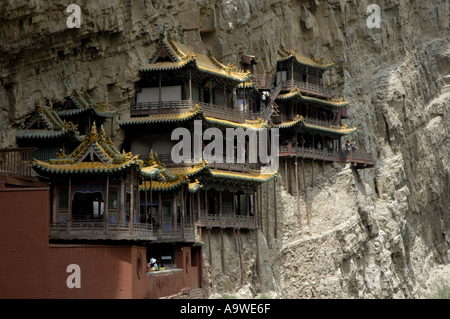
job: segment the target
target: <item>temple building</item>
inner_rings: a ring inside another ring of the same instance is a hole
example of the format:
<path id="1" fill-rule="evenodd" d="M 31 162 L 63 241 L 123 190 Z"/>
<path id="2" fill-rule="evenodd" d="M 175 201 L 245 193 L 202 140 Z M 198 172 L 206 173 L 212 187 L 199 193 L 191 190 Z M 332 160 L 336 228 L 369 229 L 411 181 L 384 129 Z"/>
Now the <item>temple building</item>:
<path id="1" fill-rule="evenodd" d="M 23 148 L 32 147 L 38 148 L 33 154 L 33 158 L 41 160 L 48 160 L 61 153 L 69 153 L 75 149 L 81 142 L 82 138 L 77 130 L 78 126 L 69 121 L 62 120 L 53 108 L 51 101 L 49 102 L 49 106 L 42 105 L 42 103 L 39 99 L 35 112 L 26 123 L 24 129 L 17 134 L 16 138 L 19 146 Z"/>
<path id="2" fill-rule="evenodd" d="M 17 137 L 17 143 L 25 149 L 14 159 L 6 156 L 6 151 L 0 153 L 0 172 L 23 166 L 27 168 L 22 179 L 31 174 L 31 168 L 42 178 L 38 197 L 43 203 L 42 218 L 47 224 L 40 227 L 49 237 L 42 236 L 41 241 L 55 249 L 42 248 L 47 257 L 73 262 L 72 253 L 77 261 L 92 268 L 90 261 L 82 258 L 85 250 L 73 252 L 72 248 L 86 249 L 93 257 L 106 256 L 101 262 L 114 262 L 127 276 L 127 296 L 155 298 L 170 294 L 184 287 L 203 288 L 205 284 L 203 271 L 204 247 L 208 247 L 211 288 L 214 293 L 213 254 L 221 254 L 222 266 L 225 270 L 225 252 L 212 250 L 211 235 L 217 235 L 223 247 L 225 231 L 234 233 L 236 243 L 242 243 L 241 234 L 246 233 L 255 245 L 258 275 L 261 266 L 259 262 L 258 231 L 263 228 L 263 206 L 269 221 L 269 194 L 263 194 L 262 186 L 272 182 L 275 199 L 277 179 L 282 176 L 288 193 L 299 196 L 297 174 L 293 174 L 293 165 L 301 161 L 304 170 L 304 160 L 311 161 L 314 188 L 314 161 L 348 163 L 362 169 L 373 166 L 371 155 L 343 147 L 347 137 L 358 129 L 341 124 L 341 120 L 347 116 L 348 101 L 333 98 L 325 80 L 334 63 L 301 56 L 280 46 L 276 77 L 253 73 L 259 61 L 252 55 L 241 55 L 242 71 L 230 64 L 222 64 L 210 53 L 197 53 L 184 42 L 176 41 L 171 35 L 162 34 L 148 63 L 139 70 L 140 79 L 136 84 L 135 101 L 130 105 L 129 116 L 119 120 L 119 125 L 126 133 L 120 152 L 113 143 L 113 119 L 121 113 L 104 102 L 94 103 L 84 88 L 71 94 L 62 108 L 54 111 L 51 101 L 47 107 L 39 101 L 36 110 Z M 261 155 L 273 160 L 278 154 L 284 164 L 283 171 L 272 170 L 271 163 L 262 160 Z M 164 270 L 147 267 L 150 258 L 156 258 Z M 277 237 L 277 200 L 272 205 L 275 222 L 274 233 Z M 261 154 L 253 162 L 254 152 L 265 148 L 271 154 Z M 112 134 L 105 133 L 104 125 L 109 118 Z M 120 283 L 115 282 L 114 292 L 122 297 Z M 242 252 L 239 244 L 240 271 L 244 269 Z M 104 278 L 104 272 L 98 271 L 99 277 Z M 0 131 L 7 125 L 0 123 Z"/>
<path id="3" fill-rule="evenodd" d="M 98 128 L 109 118 L 111 122 L 111 129 L 113 126 L 113 121 L 116 116 L 120 114 L 120 110 L 111 108 L 105 101 L 94 102 L 90 96 L 83 86 L 80 91 L 75 91 L 66 99 L 66 103 L 63 106 L 57 113 L 63 119 L 69 120 L 78 125 L 80 134 L 85 134 L 89 132 L 94 121 L 97 124 Z"/>

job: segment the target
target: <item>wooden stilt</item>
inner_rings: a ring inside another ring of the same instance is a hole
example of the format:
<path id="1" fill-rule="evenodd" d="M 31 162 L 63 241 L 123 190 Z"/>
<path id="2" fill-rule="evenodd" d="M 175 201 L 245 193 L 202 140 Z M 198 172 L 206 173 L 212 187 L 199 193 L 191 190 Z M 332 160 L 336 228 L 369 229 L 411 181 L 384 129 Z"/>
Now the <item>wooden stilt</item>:
<path id="1" fill-rule="evenodd" d="M 257 264 L 257 274 L 260 288 L 260 292 L 262 288 L 261 285 L 261 275 L 260 262 L 259 245 L 258 234 L 258 230 L 255 231 L 256 241 L 256 246 Z"/>
<path id="2" fill-rule="evenodd" d="M 224 251 L 225 251 L 224 247 L 223 230 L 224 229 L 219 230 L 221 231 L 221 245 L 222 261 L 222 269 L 225 274 L 225 256 Z"/>
<path id="3" fill-rule="evenodd" d="M 267 182 L 266 184 L 266 219 L 266 233 L 268 246 L 270 247 L 269 240 L 269 186 Z"/>
<path id="4" fill-rule="evenodd" d="M 181 237 L 184 238 L 185 218 L 186 214 L 185 211 L 185 207 L 184 203 L 185 203 L 184 191 L 184 187 L 181 187 L 181 214 L 180 218 L 181 224 Z"/>
<path id="5" fill-rule="evenodd" d="M 291 158 L 288 158 L 289 165 L 288 169 L 289 173 L 288 172 L 289 176 L 289 192 L 291 196 L 293 194 L 292 189 L 292 182 L 291 167 Z"/>
<path id="6" fill-rule="evenodd" d="M 285 165 L 285 176 L 284 183 L 286 191 L 289 191 L 288 184 L 289 186 L 288 181 L 288 162 L 286 157 L 284 161 Z"/>
<path id="7" fill-rule="evenodd" d="M 208 230 L 209 249 L 210 263 L 210 272 L 212 288 L 212 292 L 213 294 L 215 293 L 214 280 L 213 270 L 212 255 L 211 237 L 211 232 L 209 228 Z"/>
<path id="8" fill-rule="evenodd" d="M 152 226 L 152 230 L 153 228 L 153 218 L 152 214 L 153 210 L 153 201 L 152 182 L 152 178 L 150 178 L 150 188 L 149 186 L 150 192 L 150 223 Z"/>
<path id="9" fill-rule="evenodd" d="M 366 182 L 365 167 L 365 163 L 364 166 L 363 170 L 364 178 L 364 194 L 367 195 L 366 192 Z"/>
<path id="10" fill-rule="evenodd" d="M 244 266 L 242 252 L 242 247 L 241 249 L 242 243 L 240 234 L 240 230 L 238 229 L 237 229 L 239 252 L 240 260 L 241 278 L 241 285 L 244 285 Z"/>
<path id="11" fill-rule="evenodd" d="M 295 167 L 296 185 L 297 203 L 299 219 L 299 224 L 300 230 L 302 227 L 301 217 L 300 202 L 299 186 L 298 173 L 298 161 L 296 157 L 295 162 Z"/>
<path id="12" fill-rule="evenodd" d="M 260 197 L 259 199 L 260 201 L 260 217 L 261 221 L 260 228 L 261 226 L 261 231 L 263 234 L 264 236 L 263 229 L 264 229 L 263 225 L 263 221 L 262 214 L 263 214 L 262 207 L 262 183 L 260 186 L 260 195 L 259 193 Z"/>
<path id="13" fill-rule="evenodd" d="M 310 226 L 309 213 L 309 208 L 307 194 L 307 189 L 305 173 L 303 158 L 302 159 L 302 166 L 303 174 L 304 184 L 305 198 L 305 202 L 307 214 L 307 220 L 308 226 Z"/>
<path id="14" fill-rule="evenodd" d="M 274 238 L 277 239 L 277 227 L 278 229 L 277 222 L 277 204 L 276 187 L 276 179 L 274 179 L 274 211 L 275 225 L 275 229 Z"/>
<path id="15" fill-rule="evenodd" d="M 134 234 L 133 233 L 134 215 L 134 178 L 133 173 L 134 169 L 132 169 L 131 172 L 131 190 L 130 209 L 130 235 Z"/>
<path id="16" fill-rule="evenodd" d="M 107 174 L 106 183 L 105 195 L 104 208 L 104 219 L 105 233 L 109 232 L 108 231 L 108 222 L 109 198 L 109 174 Z"/>
<path id="17" fill-rule="evenodd" d="M 312 188 L 314 188 L 314 159 L 312 159 Z"/>

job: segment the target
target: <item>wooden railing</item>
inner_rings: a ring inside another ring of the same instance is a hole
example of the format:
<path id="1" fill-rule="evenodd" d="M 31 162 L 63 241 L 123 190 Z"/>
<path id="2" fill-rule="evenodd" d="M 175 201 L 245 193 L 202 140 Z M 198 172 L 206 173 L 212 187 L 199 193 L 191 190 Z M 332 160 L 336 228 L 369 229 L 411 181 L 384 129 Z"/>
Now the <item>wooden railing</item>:
<path id="1" fill-rule="evenodd" d="M 345 163 L 354 163 L 373 164 L 372 159 L 372 153 L 364 153 L 361 151 L 345 151 L 331 150 L 331 151 L 322 149 L 322 151 L 314 148 L 300 147 L 293 146 L 290 142 L 288 146 L 280 146 L 279 151 L 279 156 L 295 156 L 314 159 L 329 161 L 333 161 Z"/>
<path id="2" fill-rule="evenodd" d="M 342 151 L 341 161 L 344 162 L 355 162 L 359 163 L 372 164 L 372 154 L 370 153 L 364 153 L 361 151 L 354 151 L 350 150 L 352 151 Z"/>
<path id="3" fill-rule="evenodd" d="M 223 158 L 223 163 L 208 161 L 210 168 L 217 169 L 232 171 L 241 172 L 249 172 L 250 169 L 259 169 L 259 164 L 255 163 L 238 163 L 235 161 L 232 163 L 226 163 L 226 157 Z M 171 154 L 158 154 L 158 158 L 168 167 L 178 166 L 183 165 L 193 165 L 194 161 L 194 158 L 191 159 L 191 163 L 182 163 L 184 162 L 178 164 L 173 162 Z M 149 155 L 140 157 L 145 158 Z"/>
<path id="4" fill-rule="evenodd" d="M 182 227 L 181 223 L 177 223 L 168 229 L 166 229 L 155 227 L 154 232 L 157 241 L 183 240 L 192 242 L 195 241 L 195 232 L 193 227 L 186 226 Z"/>
<path id="5" fill-rule="evenodd" d="M 322 93 L 326 95 L 331 98 L 331 89 L 326 88 L 321 85 L 315 84 L 310 83 L 302 81 L 294 80 L 293 85 L 293 87 L 297 87 L 299 88 L 301 92 L 308 93 Z M 286 80 L 288 81 L 283 81 L 283 88 L 291 88 L 292 86 L 292 80 Z"/>
<path id="6" fill-rule="evenodd" d="M 132 117 L 145 116 L 155 114 L 172 114 L 189 112 L 194 107 L 198 104 L 203 109 L 205 116 L 226 120 L 239 123 L 243 123 L 247 120 L 254 120 L 258 117 L 250 111 L 245 110 L 241 111 L 233 108 L 197 101 L 181 100 L 179 101 L 165 101 L 160 103 L 158 102 L 145 102 L 132 104 L 130 113 Z"/>
<path id="7" fill-rule="evenodd" d="M 173 113 L 188 112 L 190 108 L 189 100 L 179 100 L 175 101 L 162 101 L 161 103 L 157 102 L 144 102 L 136 103 L 132 104 L 131 109 L 130 115 L 133 117 L 140 116 L 144 116 L 152 114 L 159 114 L 162 112 L 165 114 Z"/>
<path id="8" fill-rule="evenodd" d="M 272 78 L 263 74 L 254 74 L 253 76 L 252 74 L 252 79 L 256 86 L 259 90 L 271 90 L 273 89 Z"/>
<path id="9" fill-rule="evenodd" d="M 110 222 L 106 223 L 102 221 L 92 221 L 76 220 L 78 221 L 66 222 L 50 222 L 50 237 L 59 238 L 69 238 L 73 239 L 80 238 L 104 239 L 108 238 L 115 239 L 120 239 L 133 237 L 146 238 L 150 239 L 153 235 L 153 229 L 151 224 L 138 223 L 134 223 L 131 228 L 131 223 L 112 223 Z"/>
<path id="10" fill-rule="evenodd" d="M 197 226 L 218 227 L 229 227 L 234 228 L 232 227 L 243 228 L 256 228 L 256 221 L 255 216 L 240 215 L 228 214 L 206 214 L 202 213 L 196 223 Z"/>
<path id="11" fill-rule="evenodd" d="M 27 161 L 30 161 L 32 158 L 32 153 L 38 149 L 34 147 L 35 148 L 6 148 L 0 149 L 0 174 L 4 174 L 9 175 L 30 177 L 32 174 L 32 167 L 27 165 Z"/>

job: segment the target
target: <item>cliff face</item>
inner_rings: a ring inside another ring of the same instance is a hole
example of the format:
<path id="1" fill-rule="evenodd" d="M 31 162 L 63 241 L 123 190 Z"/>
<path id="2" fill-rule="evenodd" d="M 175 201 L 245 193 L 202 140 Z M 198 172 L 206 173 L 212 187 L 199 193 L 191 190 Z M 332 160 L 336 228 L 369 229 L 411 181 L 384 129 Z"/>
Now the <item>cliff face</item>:
<path id="1" fill-rule="evenodd" d="M 336 62 L 330 81 L 335 97 L 342 95 L 351 102 L 348 124 L 360 128 L 352 137 L 363 151 L 373 153 L 376 166 L 365 171 L 365 186 L 363 172 L 341 164 L 325 165 L 325 171 L 316 162 L 315 188 L 307 187 L 310 221 L 308 228 L 304 191 L 301 192 L 300 205 L 302 228 L 299 227 L 297 199 L 286 193 L 283 178 L 277 184 L 278 238 L 274 239 L 274 217 L 264 218 L 265 225 L 269 222 L 269 233 L 264 229 L 258 232 L 261 261 L 261 291 L 272 291 L 282 298 L 316 297 L 351 298 L 418 298 L 420 287 L 428 278 L 429 269 L 447 263 L 450 234 L 449 162 L 450 68 L 450 5 L 448 1 L 376 1 L 381 7 L 381 29 L 369 29 L 366 24 L 368 7 L 373 1 L 317 0 L 292 1 L 286 0 L 227 0 L 167 1 L 136 0 L 78 1 L 82 11 L 81 29 L 68 29 L 66 24 L 69 1 L 8 1 L 0 4 L 0 122 L 7 121 L 11 127 L 0 134 L 0 147 L 15 146 L 15 136 L 22 127 L 25 117 L 33 111 L 38 99 L 51 99 L 56 106 L 75 90 L 84 86 L 95 100 L 101 99 L 120 107 L 123 118 L 128 117 L 129 106 L 134 97 L 139 68 L 148 63 L 160 32 L 167 29 L 194 47 L 204 50 L 209 48 L 221 62 L 237 65 L 242 53 L 254 55 L 261 61 L 256 71 L 274 74 L 277 56 L 276 49 L 280 43 L 308 56 L 312 54 Z M 223 272 L 219 253 L 213 261 L 216 292 L 233 292 L 242 288 L 241 273 L 235 269 L 240 263 L 234 263 Z M 243 234 L 242 243 L 247 293 L 255 292 L 260 284 L 256 279 L 255 235 Z M 226 234 L 226 256 L 236 256 L 238 247 L 231 234 Z M 115 121 L 115 145 L 121 145 L 125 134 Z M 306 162 L 306 184 L 311 185 L 311 162 Z M 209 274 L 208 248 L 204 246 L 205 274 Z M 213 246 L 219 246 L 214 234 L 212 240 Z M 273 197 L 272 183 L 268 193 Z M 273 200 L 268 209 L 273 212 Z"/>

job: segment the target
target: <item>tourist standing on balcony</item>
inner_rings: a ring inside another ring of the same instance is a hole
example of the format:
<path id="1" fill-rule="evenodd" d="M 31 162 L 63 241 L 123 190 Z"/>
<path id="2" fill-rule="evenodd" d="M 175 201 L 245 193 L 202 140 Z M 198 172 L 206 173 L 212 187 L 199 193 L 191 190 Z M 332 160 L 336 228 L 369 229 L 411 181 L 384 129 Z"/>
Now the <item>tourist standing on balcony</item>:
<path id="1" fill-rule="evenodd" d="M 344 148 L 345 146 L 345 151 L 350 151 L 351 149 L 351 144 L 349 140 L 345 143 L 345 144 Z"/>

